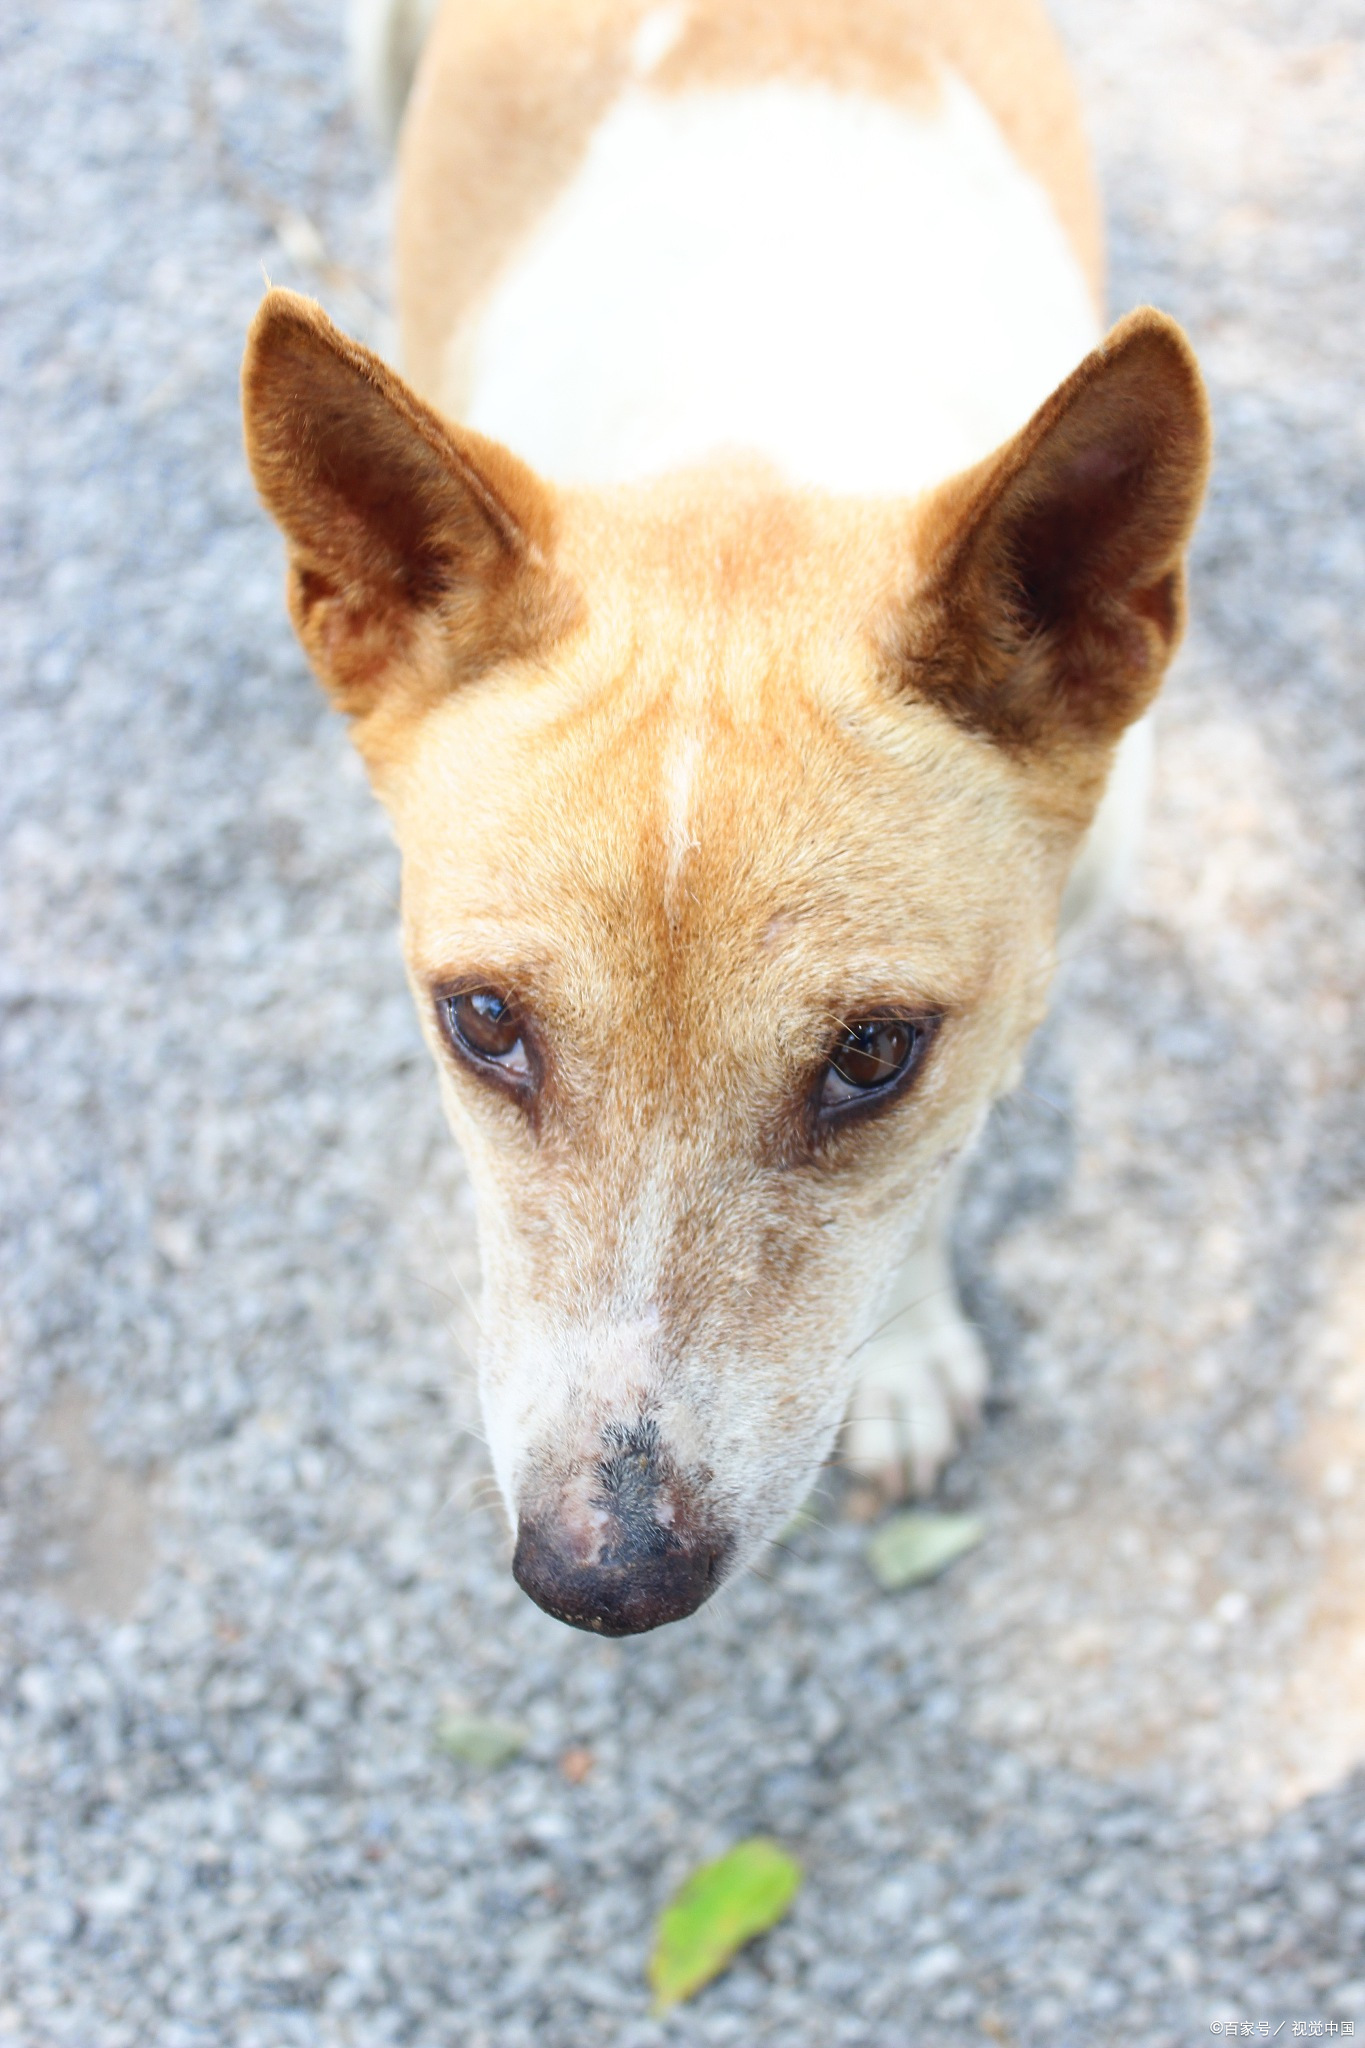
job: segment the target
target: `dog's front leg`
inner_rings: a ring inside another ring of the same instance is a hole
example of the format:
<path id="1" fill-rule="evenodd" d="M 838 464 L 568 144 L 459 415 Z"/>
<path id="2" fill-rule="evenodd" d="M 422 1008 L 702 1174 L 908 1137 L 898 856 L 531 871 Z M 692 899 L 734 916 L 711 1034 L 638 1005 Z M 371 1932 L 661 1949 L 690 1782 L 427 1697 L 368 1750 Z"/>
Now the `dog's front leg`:
<path id="1" fill-rule="evenodd" d="M 960 1307 L 952 1267 L 948 1236 L 963 1174 L 959 1164 L 948 1173 L 934 1196 L 913 1249 L 896 1277 L 875 1330 L 858 1353 L 860 1370 L 844 1432 L 843 1450 L 846 1466 L 894 1496 L 927 1494 L 957 1446 L 960 1434 L 976 1420 L 988 1383 L 988 1365 L 982 1343 Z"/>

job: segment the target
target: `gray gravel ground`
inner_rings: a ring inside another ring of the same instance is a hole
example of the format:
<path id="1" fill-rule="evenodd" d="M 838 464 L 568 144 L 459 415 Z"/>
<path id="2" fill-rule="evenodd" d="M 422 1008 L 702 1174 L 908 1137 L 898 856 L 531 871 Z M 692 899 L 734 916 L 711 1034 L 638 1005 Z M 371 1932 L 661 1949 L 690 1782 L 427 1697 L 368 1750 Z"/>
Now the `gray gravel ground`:
<path id="1" fill-rule="evenodd" d="M 318 291 L 353 330 L 382 339 L 386 174 L 351 120 L 329 0 L 17 5 L 0 15 L 3 589 L 0 1242 L 0 2044 L 37 2048 L 677 2044 L 1193 2043 L 1221 2021 L 1365 2020 L 1365 867 L 1363 756 L 1365 7 L 1348 0 L 1068 0 L 1063 18 L 1092 110 L 1113 227 L 1113 308 L 1152 296 L 1189 323 L 1215 390 L 1220 464 L 1197 552 L 1195 626 L 1163 719 L 1157 815 L 1131 914 L 1073 965 L 1026 1090 L 998 1116 L 962 1225 L 962 1272 L 997 1359 L 999 1401 L 945 1492 L 988 1518 L 988 1542 L 932 1589 L 887 1598 L 867 1575 L 857 1505 L 831 1477 L 818 1525 L 693 1623 L 616 1645 L 560 1629 L 515 1591 L 467 1405 L 470 1214 L 398 973 L 393 851 L 282 620 L 277 542 L 252 502 L 238 445 L 235 364 L 262 273 Z M 666 2025 L 648 2019 L 641 1978 L 652 1915 L 692 1864 L 755 1829 L 789 1843 L 809 1872 L 792 1919 Z M 528 1723 L 523 1760 L 479 1778 L 437 1753 L 432 1725 L 452 1700 Z"/>

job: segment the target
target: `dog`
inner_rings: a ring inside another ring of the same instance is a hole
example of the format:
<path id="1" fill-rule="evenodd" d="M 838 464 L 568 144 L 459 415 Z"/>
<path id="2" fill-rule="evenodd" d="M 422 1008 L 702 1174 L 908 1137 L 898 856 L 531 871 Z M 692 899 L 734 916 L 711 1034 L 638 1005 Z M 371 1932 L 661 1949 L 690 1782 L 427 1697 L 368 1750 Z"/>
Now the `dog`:
<path id="1" fill-rule="evenodd" d="M 896 1492 L 927 1489 L 983 1399 L 985 1358 L 956 1301 L 945 1238 L 961 1164 L 1044 1012 L 1058 944 L 1114 890 L 1141 820 L 1150 706 L 1182 631 L 1186 550 L 1210 460 L 1207 402 L 1190 345 L 1170 318 L 1143 308 L 1102 334 L 1100 223 L 1074 89 L 1053 33 L 1029 0 L 444 0 L 423 45 L 401 133 L 396 251 L 402 378 L 294 293 L 269 291 L 250 331 L 243 372 L 246 447 L 259 494 L 287 538 L 289 611 L 310 661 L 350 729 L 402 849 L 404 954 L 418 1013 L 478 1199 L 483 1295 L 480 1395 L 494 1470 L 515 1531 L 514 1576 L 551 1616 L 608 1635 L 643 1631 L 692 1613 L 788 1519 L 844 1428 L 846 1462 Z M 368 38 L 381 106 L 402 100 L 411 9 L 377 0 Z"/>

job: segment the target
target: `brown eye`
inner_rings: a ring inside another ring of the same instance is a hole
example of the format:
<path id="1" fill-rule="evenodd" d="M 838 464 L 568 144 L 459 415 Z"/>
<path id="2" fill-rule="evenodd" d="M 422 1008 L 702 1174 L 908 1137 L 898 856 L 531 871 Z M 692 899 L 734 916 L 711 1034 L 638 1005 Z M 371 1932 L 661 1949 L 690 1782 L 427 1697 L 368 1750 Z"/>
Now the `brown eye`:
<path id="1" fill-rule="evenodd" d="M 451 1043 L 480 1067 L 494 1067 L 516 1079 L 528 1078 L 532 1069 L 526 1047 L 522 1021 L 513 1004 L 493 991 L 473 991 L 440 998 L 438 1008 Z"/>
<path id="2" fill-rule="evenodd" d="M 874 1018 L 856 1022 L 846 1027 L 823 1073 L 818 1104 L 822 1110 L 834 1109 L 887 1092 L 920 1060 L 931 1034 L 929 1024 L 906 1018 Z"/>

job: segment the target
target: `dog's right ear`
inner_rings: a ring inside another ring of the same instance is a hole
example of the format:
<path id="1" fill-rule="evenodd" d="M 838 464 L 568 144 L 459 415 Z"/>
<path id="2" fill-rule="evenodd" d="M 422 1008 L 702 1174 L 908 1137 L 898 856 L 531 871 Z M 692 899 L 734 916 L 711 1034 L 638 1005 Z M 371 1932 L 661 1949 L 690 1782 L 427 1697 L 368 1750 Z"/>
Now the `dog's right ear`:
<path id="1" fill-rule="evenodd" d="M 553 504 L 547 487 L 509 451 L 477 434 L 451 426 L 421 402 L 377 356 L 343 336 L 313 302 L 289 291 L 269 291 L 250 329 L 242 376 L 246 450 L 257 490 L 288 540 L 290 613 L 313 667 L 339 708 L 359 718 L 397 699 L 404 708 L 423 709 L 457 684 L 539 644 L 566 622 L 566 604 L 548 566 L 553 534 Z"/>

